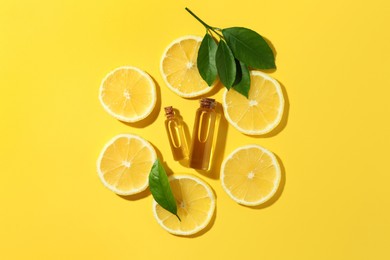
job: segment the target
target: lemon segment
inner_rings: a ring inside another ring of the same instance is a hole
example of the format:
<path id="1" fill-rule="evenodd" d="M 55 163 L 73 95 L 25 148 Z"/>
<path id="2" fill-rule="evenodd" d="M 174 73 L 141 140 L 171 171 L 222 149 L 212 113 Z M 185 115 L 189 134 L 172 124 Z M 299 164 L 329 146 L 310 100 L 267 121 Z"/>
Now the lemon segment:
<path id="1" fill-rule="evenodd" d="M 223 161 L 221 168 L 221 181 L 223 188 L 230 197 L 239 204 L 250 206 L 260 205 L 270 199 L 277 192 L 281 178 L 281 169 L 275 155 L 266 149 L 258 145 L 248 145 L 237 148 Z"/>
<path id="2" fill-rule="evenodd" d="M 97 168 L 98 174 L 102 182 L 107 188 L 116 193 L 122 195 L 130 195 L 138 193 L 144 190 L 148 187 L 148 177 L 152 166 L 157 157 L 154 149 L 149 142 L 136 135 L 128 134 L 121 134 L 113 138 L 106 144 L 101 152 L 97 162 Z"/>
<path id="3" fill-rule="evenodd" d="M 174 196 L 176 200 L 178 217 L 179 216 L 181 220 L 180 222 L 177 217 L 163 208 L 153 200 L 153 213 L 157 221 L 164 229 L 173 234 L 186 236 L 194 234 L 205 228 L 210 222 L 215 210 L 215 196 L 209 185 L 197 177 L 189 175 L 179 175 L 177 176 L 170 176 L 169 181 Z"/>

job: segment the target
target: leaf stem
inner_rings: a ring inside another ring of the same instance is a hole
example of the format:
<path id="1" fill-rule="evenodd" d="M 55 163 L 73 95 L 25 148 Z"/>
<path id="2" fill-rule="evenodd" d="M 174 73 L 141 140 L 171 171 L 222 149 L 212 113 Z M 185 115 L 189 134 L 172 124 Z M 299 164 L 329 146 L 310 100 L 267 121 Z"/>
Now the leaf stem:
<path id="1" fill-rule="evenodd" d="M 221 31 L 221 29 L 219 28 L 213 27 L 209 25 L 206 23 L 195 14 L 189 9 L 186 6 L 185 10 L 188 12 L 197 20 L 208 30 L 210 30 L 216 34 L 221 38 L 224 38 L 223 35 L 222 35 L 216 30 Z"/>
<path id="2" fill-rule="evenodd" d="M 179 216 L 177 215 L 179 214 L 174 215 L 178 218 L 181 223 L 181 220 Z"/>
<path id="3" fill-rule="evenodd" d="M 222 35 L 215 30 L 213 29 L 215 28 L 213 28 L 208 29 L 214 32 L 214 33 L 220 37 L 220 39 L 224 39 L 223 35 Z"/>
<path id="4" fill-rule="evenodd" d="M 188 12 L 196 19 L 208 29 L 209 29 L 213 28 L 210 26 L 202 20 L 189 9 L 187 7 L 184 9 Z"/>

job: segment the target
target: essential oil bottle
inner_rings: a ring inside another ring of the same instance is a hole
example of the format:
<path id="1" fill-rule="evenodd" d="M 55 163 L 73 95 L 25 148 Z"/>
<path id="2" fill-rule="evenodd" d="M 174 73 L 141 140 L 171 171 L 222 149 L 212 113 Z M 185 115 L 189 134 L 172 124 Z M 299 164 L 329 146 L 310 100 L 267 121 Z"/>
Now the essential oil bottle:
<path id="1" fill-rule="evenodd" d="M 188 146 L 186 138 L 184 133 L 183 124 L 182 120 L 175 115 L 175 112 L 172 106 L 164 107 L 166 116 L 165 125 L 167 133 L 174 160 L 179 161 L 188 158 Z"/>
<path id="2" fill-rule="evenodd" d="M 191 151 L 190 156 L 189 166 L 192 168 L 206 171 L 210 169 L 213 144 L 213 138 L 215 129 L 216 117 L 215 107 L 216 105 L 215 99 L 208 98 L 204 98 L 200 100 L 200 107 L 196 112 L 195 122 L 193 130 Z"/>

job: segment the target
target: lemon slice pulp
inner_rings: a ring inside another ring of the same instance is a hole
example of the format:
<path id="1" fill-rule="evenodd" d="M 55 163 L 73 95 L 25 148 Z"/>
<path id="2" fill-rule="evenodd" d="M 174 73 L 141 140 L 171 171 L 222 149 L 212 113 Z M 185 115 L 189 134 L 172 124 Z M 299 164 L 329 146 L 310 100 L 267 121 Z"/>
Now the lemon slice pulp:
<path id="1" fill-rule="evenodd" d="M 130 195 L 138 193 L 144 190 L 148 187 L 148 179 L 149 173 L 153 164 L 156 159 L 156 152 L 150 143 L 137 135 L 129 134 L 120 134 L 111 139 L 104 147 L 100 154 L 97 163 L 97 168 L 98 174 L 102 182 L 107 188 L 116 193 L 122 195 Z"/>
<path id="2" fill-rule="evenodd" d="M 229 91 L 225 90 L 222 102 L 226 119 L 232 125 L 239 131 L 245 134 L 252 135 L 260 135 L 265 134 L 271 131 L 280 123 L 284 109 L 284 97 L 279 83 L 274 79 L 265 73 L 258 71 L 251 71 L 250 75 L 251 81 L 250 89 L 248 98 L 245 97 L 232 88 Z"/>
<path id="3" fill-rule="evenodd" d="M 188 98 L 197 97 L 211 91 L 215 83 L 211 86 L 210 86 L 203 80 L 198 71 L 197 64 L 197 58 L 198 52 L 202 39 L 201 37 L 197 36 L 188 35 L 175 40 L 167 47 L 163 54 L 160 65 L 160 70 L 163 79 L 168 88 L 181 97 Z"/>
<path id="4" fill-rule="evenodd" d="M 99 100 L 106 111 L 115 118 L 127 122 L 137 122 L 147 117 L 153 110 L 155 106 L 157 97 L 155 84 L 151 77 L 145 72 L 138 68 L 129 66 L 124 66 L 116 69 L 109 73 L 103 80 L 100 87 L 99 96 Z"/>
<path id="5" fill-rule="evenodd" d="M 281 178 L 281 169 L 275 155 L 266 149 L 258 145 L 248 145 L 246 146 L 242 146 L 233 151 L 230 155 L 226 157 L 221 166 L 221 181 L 223 188 L 230 197 L 239 204 L 250 206 L 257 206 L 269 200 L 277 191 Z"/>
<path id="6" fill-rule="evenodd" d="M 210 222 L 214 213 L 215 207 L 215 196 L 209 185 L 197 177 L 189 175 L 180 175 L 176 176 L 170 176 L 169 180 L 172 191 L 176 201 L 178 211 L 177 213 L 181 220 L 180 222 L 177 217 L 163 208 L 153 200 L 153 213 L 157 221 L 164 229 L 173 234 L 186 236 L 194 234 L 205 228 Z"/>

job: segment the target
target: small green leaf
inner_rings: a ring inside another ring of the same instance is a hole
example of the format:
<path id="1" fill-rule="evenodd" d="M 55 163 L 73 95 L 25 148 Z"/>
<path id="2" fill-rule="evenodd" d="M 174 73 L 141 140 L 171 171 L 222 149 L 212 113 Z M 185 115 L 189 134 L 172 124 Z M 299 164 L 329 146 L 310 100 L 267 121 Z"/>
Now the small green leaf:
<path id="1" fill-rule="evenodd" d="M 248 98 L 250 87 L 250 73 L 248 68 L 243 62 L 236 60 L 237 66 L 237 75 L 240 75 L 240 78 L 238 82 L 236 79 L 236 83 L 233 87 L 236 91 Z"/>
<path id="2" fill-rule="evenodd" d="M 210 87 L 213 84 L 216 79 L 217 75 L 217 71 L 215 58 L 217 49 L 217 45 L 216 43 L 210 34 L 206 33 L 201 43 L 198 53 L 197 61 L 197 65 L 199 72 L 202 77 L 207 83 Z"/>
<path id="3" fill-rule="evenodd" d="M 263 37 L 256 32 L 247 28 L 239 27 L 230 27 L 222 30 L 223 35 L 228 45 L 231 49 L 235 57 L 239 60 L 243 62 L 247 65 L 253 68 L 260 69 L 271 69 L 275 68 L 275 59 L 272 50 Z"/>
<path id="4" fill-rule="evenodd" d="M 217 50 L 216 55 L 216 64 L 218 73 L 221 81 L 228 90 L 232 86 L 235 81 L 236 75 L 236 65 L 234 57 L 232 52 L 225 42 L 222 40 L 220 40 Z"/>
<path id="5" fill-rule="evenodd" d="M 150 172 L 149 177 L 149 187 L 155 201 L 162 207 L 173 214 L 177 216 L 180 221 L 180 219 L 177 213 L 177 208 L 176 201 L 171 190 L 166 172 L 158 158 L 154 163 Z"/>

